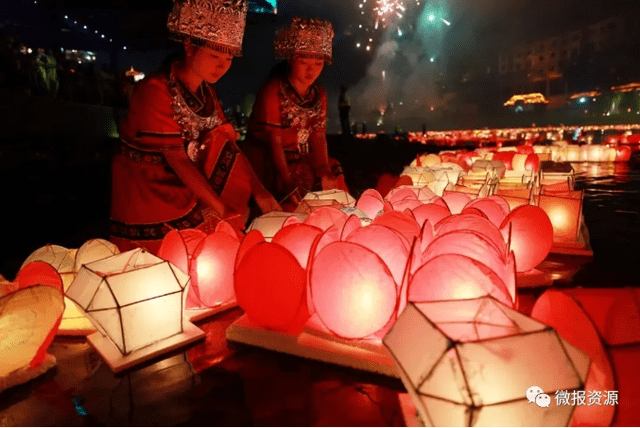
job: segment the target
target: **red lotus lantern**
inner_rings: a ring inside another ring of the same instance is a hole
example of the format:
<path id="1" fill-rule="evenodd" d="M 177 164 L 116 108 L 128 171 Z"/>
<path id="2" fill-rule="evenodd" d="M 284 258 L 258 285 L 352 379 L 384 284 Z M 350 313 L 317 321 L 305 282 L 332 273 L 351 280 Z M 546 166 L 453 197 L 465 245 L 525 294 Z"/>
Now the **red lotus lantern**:
<path id="1" fill-rule="evenodd" d="M 532 317 L 553 328 L 567 341 L 588 355 L 591 361 L 583 391 L 611 391 L 615 390 L 613 371 L 607 353 L 589 316 L 580 307 L 579 303 L 561 291 L 548 290 L 538 298 L 532 311 Z M 577 406 L 572 417 L 570 426 L 610 426 L 614 415 L 615 406 Z"/>
<path id="2" fill-rule="evenodd" d="M 394 314 L 397 302 L 397 291 L 391 273 L 382 259 L 372 251 L 360 245 L 348 242 L 336 242 L 325 247 L 316 257 L 312 265 L 310 278 L 312 298 L 317 314 L 325 326 L 337 336 L 355 339 L 370 336 L 385 327 Z"/>
<path id="3" fill-rule="evenodd" d="M 340 240 L 345 240 L 349 235 L 362 227 L 363 225 L 361 221 L 357 215 L 351 215 L 345 223 L 340 235 Z"/>
<path id="4" fill-rule="evenodd" d="M 241 241 L 237 253 L 234 263 L 234 273 L 238 267 L 240 263 L 248 251 L 257 245 L 266 242 L 265 238 L 259 230 L 252 230 L 247 233 Z"/>
<path id="5" fill-rule="evenodd" d="M 494 153 L 492 159 L 494 161 L 502 161 L 505 165 L 505 167 L 509 170 L 513 170 L 512 163 L 512 161 L 514 157 L 517 153 L 514 151 L 501 151 Z"/>
<path id="6" fill-rule="evenodd" d="M 496 273 L 484 264 L 465 256 L 456 254 L 444 254 L 436 257 L 426 262 L 415 274 L 410 280 L 408 288 L 408 302 L 420 302 L 471 299 L 488 296 L 492 296 L 509 307 L 513 307 L 513 302 L 511 296 L 504 283 Z"/>
<path id="7" fill-rule="evenodd" d="M 237 239 L 224 232 L 214 232 L 201 241 L 194 252 L 189 271 L 191 286 L 187 303 L 195 303 L 195 307 L 201 306 L 212 307 L 234 300 L 234 291 L 233 280 L 234 264 L 240 243 Z"/>
<path id="8" fill-rule="evenodd" d="M 525 168 L 523 168 L 527 171 L 536 171 L 536 173 L 539 169 L 540 163 L 540 159 L 538 155 L 534 153 L 530 153 L 527 157 L 525 161 Z"/>
<path id="9" fill-rule="evenodd" d="M 302 223 L 320 228 L 321 230 L 325 231 L 334 225 L 341 230 L 348 217 L 347 214 L 338 209 L 325 207 L 327 208 L 321 208 L 311 213 L 307 219 Z"/>
<path id="10" fill-rule="evenodd" d="M 443 235 L 450 232 L 461 230 L 466 230 L 473 231 L 487 238 L 500 253 L 503 258 L 506 258 L 507 252 L 505 241 L 501 231 L 487 219 L 477 215 L 459 214 L 460 215 L 451 216 L 436 224 L 435 228 L 437 236 Z"/>
<path id="11" fill-rule="evenodd" d="M 510 248 L 515 254 L 516 266 L 517 272 L 526 272 L 534 268 L 538 265 L 546 258 L 553 244 L 553 228 L 548 216 L 541 208 L 529 205 L 525 205 L 517 208 L 508 215 L 503 222 L 500 229 L 505 239 L 510 239 Z"/>
<path id="12" fill-rule="evenodd" d="M 271 243 L 262 243 L 251 248 L 243 257 L 235 273 L 235 291 L 238 303 L 252 322 L 261 327 L 276 330 L 287 330 L 292 328 L 302 308 L 306 310 L 305 299 L 305 272 L 292 254 L 280 245 Z"/>
<path id="13" fill-rule="evenodd" d="M 163 240 L 157 255 L 162 259 L 172 263 L 185 273 L 189 273 L 189 266 L 193 255 L 199 243 L 207 236 L 205 232 L 195 229 L 185 229 L 183 230 L 172 230 L 165 236 Z"/>

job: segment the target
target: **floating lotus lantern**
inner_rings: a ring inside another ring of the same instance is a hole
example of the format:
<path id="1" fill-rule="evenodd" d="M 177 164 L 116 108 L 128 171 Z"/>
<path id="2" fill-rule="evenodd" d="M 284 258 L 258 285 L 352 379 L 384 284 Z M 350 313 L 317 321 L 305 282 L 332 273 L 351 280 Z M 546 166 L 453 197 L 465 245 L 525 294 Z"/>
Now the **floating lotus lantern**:
<path id="1" fill-rule="evenodd" d="M 356 204 L 356 207 L 365 213 L 366 213 L 367 217 L 371 219 L 375 218 L 379 212 L 383 210 L 384 203 L 384 199 L 377 190 L 373 189 L 366 189 L 359 198 Z"/>
<path id="2" fill-rule="evenodd" d="M 428 167 L 417 167 L 411 166 L 404 169 L 401 175 L 410 177 L 414 186 L 420 186 L 418 187 L 426 186 L 436 180 L 434 175 L 432 169 Z"/>
<path id="3" fill-rule="evenodd" d="M 16 385 L 24 383 L 44 373 L 56 364 L 56 358 L 46 352 L 54 337 L 64 310 L 63 282 L 54 268 L 44 262 L 33 262 L 23 266 L 14 283 L 0 282 L 0 362 L 0 392 Z"/>
<path id="4" fill-rule="evenodd" d="M 504 162 L 497 160 L 476 160 L 472 165 L 471 169 L 471 173 L 483 175 L 481 176 L 485 178 L 488 173 L 492 177 L 500 178 L 504 176 L 506 169 Z"/>
<path id="5" fill-rule="evenodd" d="M 615 391 L 614 377 L 611 363 L 597 331 L 589 317 L 580 306 L 578 302 L 563 292 L 556 290 L 548 290 L 539 297 L 532 310 L 531 317 L 553 328 L 566 340 L 589 355 L 591 362 L 584 387 L 584 391 Z M 571 426 L 610 426 L 614 415 L 615 406 L 578 406 L 572 416 Z M 624 328 L 620 324 L 618 328 Z"/>
<path id="6" fill-rule="evenodd" d="M 328 245 L 317 255 L 311 268 L 310 279 L 312 297 L 316 312 L 325 326 L 337 336 L 345 338 L 364 338 L 381 330 L 391 319 L 395 312 L 398 294 L 392 275 L 384 261 L 372 251 L 360 245 L 348 242 L 337 242 Z"/>
<path id="7" fill-rule="evenodd" d="M 271 243 L 260 243 L 249 249 L 240 262 L 235 272 L 234 281 L 237 300 L 249 319 L 257 326 L 271 330 L 287 331 L 291 330 L 296 331 L 300 330 L 306 319 L 302 314 L 307 313 L 306 296 L 306 278 L 305 271 L 300 265 L 293 254 L 280 245 Z"/>
<path id="8" fill-rule="evenodd" d="M 120 371 L 133 365 L 204 337 L 204 333 L 183 319 L 184 292 L 189 280 L 188 275 L 169 262 L 163 260 L 140 248 L 84 265 L 67 291 L 67 296 L 81 308 L 99 331 L 88 337 L 89 341 L 96 349 L 114 372 Z"/>
<path id="9" fill-rule="evenodd" d="M 557 390 L 578 390 L 583 388 L 589 366 L 589 357 L 565 340 L 554 330 L 488 297 L 476 299 L 409 304 L 383 340 L 399 368 L 400 376 L 425 424 L 436 426 L 521 426 L 525 425 L 546 426 L 563 426 L 568 424 L 575 406 L 558 406 L 550 400 Z M 536 385 L 544 396 L 538 395 L 542 409 L 527 396 L 527 390 Z"/>
<path id="10" fill-rule="evenodd" d="M 505 219 L 500 228 L 503 235 L 510 243 L 510 248 L 515 254 L 516 266 L 517 272 L 526 272 L 538 266 L 547 256 L 553 244 L 553 228 L 548 216 L 541 208 L 530 205 L 526 205 L 514 209 Z"/>
<path id="11" fill-rule="evenodd" d="M 247 231 L 258 230 L 260 231 L 267 242 L 270 242 L 274 235 L 288 222 L 294 221 L 295 222 L 303 222 L 308 217 L 308 213 L 293 213 L 273 211 L 254 219 L 250 226 L 248 227 Z M 296 219 L 289 220 L 294 217 Z"/>

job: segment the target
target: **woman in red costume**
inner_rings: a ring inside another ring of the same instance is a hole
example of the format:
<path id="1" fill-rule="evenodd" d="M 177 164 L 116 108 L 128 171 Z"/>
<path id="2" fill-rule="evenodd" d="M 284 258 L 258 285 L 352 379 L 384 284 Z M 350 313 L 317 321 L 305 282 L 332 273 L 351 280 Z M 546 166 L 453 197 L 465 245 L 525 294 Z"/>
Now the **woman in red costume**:
<path id="1" fill-rule="evenodd" d="M 326 134 L 326 92 L 315 83 L 325 64 L 331 62 L 333 31 L 331 24 L 323 20 L 293 18 L 291 25 L 278 30 L 274 44 L 275 56 L 286 60 L 275 67 L 271 74 L 258 93 L 249 122 L 245 150 L 256 172 L 270 191 L 280 200 L 289 197 L 294 206 L 307 191 L 335 189 L 347 190 L 340 166 L 336 161 L 328 157 Z"/>
<path id="2" fill-rule="evenodd" d="M 249 213 L 248 205 L 251 195 L 263 212 L 281 208 L 260 183 L 247 160 L 239 151 L 235 142 L 235 130 L 226 120 L 212 84 L 226 73 L 234 56 L 240 56 L 247 10 L 246 0 L 176 0 L 168 19 L 168 29 L 183 42 L 185 57 L 171 64 L 168 71 L 152 74 L 137 85 L 132 95 L 127 115 L 120 128 L 121 144 L 112 164 L 111 240 L 123 251 L 142 246 L 153 253 L 157 252 L 164 236 L 172 229 L 198 228 L 209 231 L 222 218 L 238 229 L 243 229 Z"/>

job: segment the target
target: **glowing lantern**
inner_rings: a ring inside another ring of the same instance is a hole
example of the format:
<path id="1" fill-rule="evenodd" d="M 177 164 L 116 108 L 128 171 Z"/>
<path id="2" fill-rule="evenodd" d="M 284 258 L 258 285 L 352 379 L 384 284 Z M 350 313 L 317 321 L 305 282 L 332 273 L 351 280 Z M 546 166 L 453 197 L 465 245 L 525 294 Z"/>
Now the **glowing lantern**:
<path id="1" fill-rule="evenodd" d="M 333 189 L 331 190 L 327 190 L 315 192 L 309 192 L 304 196 L 304 200 L 324 200 L 335 201 L 340 204 L 346 207 L 354 207 L 356 202 L 354 198 L 345 191 L 343 190 Z"/>
<path id="2" fill-rule="evenodd" d="M 333 199 L 303 199 L 295 209 L 294 213 L 310 214 L 315 211 L 322 208 L 330 208 L 341 209 L 346 206 Z"/>
<path id="3" fill-rule="evenodd" d="M 316 312 L 325 326 L 336 335 L 345 338 L 364 338 L 381 330 L 391 319 L 395 312 L 397 301 L 397 291 L 391 273 L 384 262 L 372 251 L 360 245 L 348 242 L 336 242 L 325 247 L 316 257 L 311 268 L 310 280 L 312 297 Z"/>
<path id="4" fill-rule="evenodd" d="M 584 388 L 585 391 L 611 391 L 615 390 L 613 371 L 607 353 L 602 344 L 597 331 L 587 315 L 580 307 L 576 301 L 561 291 L 548 290 L 539 297 L 532 310 L 532 317 L 553 328 L 566 340 L 584 352 L 590 357 L 591 363 Z M 615 406 L 578 406 L 572 416 L 571 426 L 610 426 L 614 415 Z"/>
<path id="5" fill-rule="evenodd" d="M 246 313 L 247 317 L 258 326 L 274 330 L 287 330 L 292 328 L 302 308 L 306 309 L 306 294 L 305 290 L 306 278 L 305 272 L 296 259 L 290 252 L 280 245 L 271 243 L 262 243 L 251 248 L 243 257 L 235 273 L 235 290 L 238 303 Z"/>
<path id="6" fill-rule="evenodd" d="M 31 262 L 41 261 L 50 264 L 60 275 L 65 286 L 65 290 L 71 283 L 75 276 L 75 258 L 76 250 L 71 250 L 61 246 L 55 245 L 47 245 L 44 247 L 40 248 L 29 255 L 22 265 L 21 269 Z"/>
<path id="7" fill-rule="evenodd" d="M 424 204 L 416 199 L 403 199 L 397 202 L 393 203 L 392 202 L 392 206 L 395 211 L 403 211 L 408 210 L 410 211 L 424 205 Z"/>
<path id="8" fill-rule="evenodd" d="M 64 309 L 63 284 L 59 274 L 49 265 L 42 262 L 33 262 L 23 267 L 14 283 L 0 282 L 0 362 L 0 392 L 19 384 L 22 384 L 44 373 L 56 364 L 56 358 L 46 352 L 54 338 Z"/>
<path id="9" fill-rule="evenodd" d="M 536 154 L 532 153 L 527 156 L 527 157 L 525 161 L 525 165 L 524 169 L 528 171 L 538 171 L 540 166 L 540 157 Z"/>
<path id="10" fill-rule="evenodd" d="M 511 169 L 514 171 L 525 171 L 525 167 L 526 161 L 529 155 L 527 154 L 516 153 L 513 157 L 511 163 Z"/>
<path id="11" fill-rule="evenodd" d="M 430 203 L 416 208 L 412 211 L 416 220 L 420 226 L 424 225 L 425 221 L 428 221 L 432 224 L 436 224 L 445 218 L 450 216 L 451 214 L 448 208 L 441 205 L 437 204 Z"/>
<path id="12" fill-rule="evenodd" d="M 289 251 L 296 259 L 302 268 L 306 269 L 313 244 L 317 237 L 324 232 L 317 227 L 305 224 L 287 226 L 280 230 L 273 238 L 272 243 L 281 245 Z"/>
<path id="13" fill-rule="evenodd" d="M 426 167 L 430 167 L 440 163 L 440 158 L 438 155 L 434 154 L 430 154 L 426 155 L 421 155 L 420 158 L 421 164 Z"/>
<path id="14" fill-rule="evenodd" d="M 267 242 L 270 242 L 273 237 L 284 225 L 287 220 L 291 217 L 297 217 L 300 222 L 304 221 L 308 216 L 308 214 L 302 213 L 292 213 L 272 211 L 253 220 L 247 231 L 258 230 L 260 231 Z"/>
<path id="15" fill-rule="evenodd" d="M 517 208 L 508 215 L 503 222 L 500 228 L 505 239 L 510 239 L 510 248 L 515 254 L 516 266 L 517 272 L 526 272 L 534 268 L 542 262 L 547 256 L 553 244 L 553 228 L 548 216 L 541 208 L 529 205 L 525 205 Z"/>
<path id="16" fill-rule="evenodd" d="M 387 227 L 380 225 L 372 225 L 367 227 L 358 229 L 346 237 L 347 242 L 358 244 L 372 251 L 376 254 L 383 260 L 390 271 L 395 282 L 399 286 L 401 283 L 405 268 L 409 255 L 409 249 L 407 246 L 407 241 L 398 233 Z"/>
<path id="17" fill-rule="evenodd" d="M 472 165 L 471 172 L 485 175 L 488 173 L 493 177 L 499 178 L 503 177 L 505 173 L 506 167 L 502 161 L 496 160 L 476 160 Z"/>
<path id="18" fill-rule="evenodd" d="M 207 235 L 205 232 L 195 229 L 184 229 L 182 230 L 172 230 L 164 237 L 160 248 L 157 255 L 162 259 L 169 261 L 184 272 L 189 274 L 189 267 L 194 253 L 198 245 Z"/>
<path id="19" fill-rule="evenodd" d="M 372 225 L 380 225 L 388 227 L 398 232 L 406 238 L 407 242 L 412 242 L 414 238 L 420 234 L 420 226 L 414 217 L 403 212 L 391 211 L 393 212 L 386 212 L 380 215 L 373 220 Z"/>
<path id="20" fill-rule="evenodd" d="M 514 305 L 511 295 L 501 278 L 492 270 L 482 263 L 463 255 L 455 254 L 445 254 L 430 259 L 414 274 L 409 283 L 408 290 L 408 301 L 418 302 L 477 298 L 485 296 L 492 296 L 508 306 Z"/>
<path id="21" fill-rule="evenodd" d="M 640 343 L 640 292 L 638 288 L 628 287 L 624 288 L 576 288 L 566 291 L 586 312 L 606 344 L 610 346 L 635 344 Z"/>
<path id="22" fill-rule="evenodd" d="M 506 169 L 509 170 L 513 170 L 512 162 L 514 157 L 517 153 L 514 151 L 501 151 L 494 154 L 492 158 L 493 161 L 500 161 L 504 164 Z"/>
<path id="23" fill-rule="evenodd" d="M 145 347 L 173 336 L 183 333 L 183 314 L 184 290 L 189 281 L 188 275 L 169 262 L 163 260 L 141 249 L 136 249 L 85 265 L 80 270 L 67 292 L 67 296 L 79 306 L 92 321 L 102 336 L 106 336 L 124 357 Z"/>
<path id="24" fill-rule="evenodd" d="M 191 279 L 191 284 L 187 301 L 187 308 L 198 307 L 214 307 L 234 300 L 234 263 L 240 244 L 237 239 L 224 232 L 214 232 L 200 242 L 194 252 L 189 269 L 189 275 Z"/>
<path id="25" fill-rule="evenodd" d="M 490 298 L 409 304 L 383 340 L 400 369 L 401 378 L 423 420 L 431 426 L 560 426 L 568 424 L 575 406 L 558 406 L 550 401 L 557 390 L 581 390 L 589 365 L 589 357 L 563 339 L 552 329 Z M 539 388 L 539 398 L 528 392 L 532 386 Z"/>
<path id="26" fill-rule="evenodd" d="M 619 146 L 615 148 L 616 154 L 615 161 L 618 162 L 625 162 L 629 161 L 632 153 L 631 149 L 627 146 Z"/>
<path id="27" fill-rule="evenodd" d="M 469 202 L 471 198 L 468 194 L 459 192 L 445 192 L 443 198 L 449 208 L 451 214 L 459 214 L 462 210 Z"/>
<path id="28" fill-rule="evenodd" d="M 468 257 L 484 264 L 499 276 L 502 280 L 510 294 L 512 301 L 516 303 L 516 279 L 515 260 L 512 252 L 506 262 L 503 258 L 499 250 L 484 236 L 472 231 L 466 230 L 459 230 L 440 235 L 432 241 L 423 253 L 423 260 L 430 260 L 438 256 L 446 254 L 458 254 Z"/>
<path id="29" fill-rule="evenodd" d="M 331 227 L 335 226 L 342 229 L 348 217 L 346 213 L 334 208 L 321 208 L 311 213 L 307 219 L 305 219 L 303 223 L 320 228 L 321 230 L 325 231 Z"/>
<path id="30" fill-rule="evenodd" d="M 389 192 L 385 198 L 385 200 L 393 204 L 407 199 L 412 200 L 418 200 L 417 194 L 413 191 L 411 187 L 404 186 L 402 187 L 398 187 L 393 189 Z"/>
<path id="31" fill-rule="evenodd" d="M 504 207 L 500 205 L 496 202 L 492 200 L 485 198 L 479 198 L 469 202 L 465 207 L 465 208 L 462 212 L 463 215 L 467 209 L 476 209 L 482 212 L 496 227 L 500 227 L 504 219 L 509 214 L 509 210 L 505 211 Z"/>
<path id="32" fill-rule="evenodd" d="M 506 258 L 507 250 L 503 235 L 500 230 L 487 219 L 476 215 L 461 214 L 457 215 L 453 215 L 443 220 L 435 225 L 435 229 L 437 236 L 445 234 L 453 231 L 462 230 L 468 230 L 473 231 L 487 238 L 493 244 L 495 248 L 499 250 L 502 257 Z"/>
<path id="33" fill-rule="evenodd" d="M 119 254 L 120 251 L 116 245 L 108 241 L 101 239 L 93 239 L 86 242 L 80 247 L 76 253 L 75 260 L 74 271 L 78 272 L 83 265 L 85 264 L 104 259 L 113 255 Z"/>
<path id="34" fill-rule="evenodd" d="M 431 169 L 427 167 L 406 167 L 403 171 L 401 175 L 410 177 L 414 186 L 420 186 L 418 187 L 426 186 L 436 180 Z"/>
<path id="35" fill-rule="evenodd" d="M 356 207 L 366 213 L 367 217 L 371 219 L 375 218 L 378 213 L 383 209 L 384 201 L 383 197 L 374 189 L 366 189 L 362 194 L 356 203 Z"/>
<path id="36" fill-rule="evenodd" d="M 347 220 L 344 225 L 340 235 L 340 240 L 346 240 L 346 237 L 362 227 L 362 223 L 358 217 L 352 214 Z"/>
<path id="37" fill-rule="evenodd" d="M 554 195 L 538 195 L 538 205 L 547 215 L 553 227 L 553 238 L 555 242 L 568 241 L 575 241 L 580 232 L 582 208 L 582 191 L 577 192 L 557 193 Z"/>
<path id="38" fill-rule="evenodd" d="M 243 258 L 250 249 L 261 243 L 266 242 L 262 234 L 259 230 L 252 230 L 247 233 L 243 238 L 240 243 L 234 264 L 234 268 L 236 271 L 238 267 Z"/>

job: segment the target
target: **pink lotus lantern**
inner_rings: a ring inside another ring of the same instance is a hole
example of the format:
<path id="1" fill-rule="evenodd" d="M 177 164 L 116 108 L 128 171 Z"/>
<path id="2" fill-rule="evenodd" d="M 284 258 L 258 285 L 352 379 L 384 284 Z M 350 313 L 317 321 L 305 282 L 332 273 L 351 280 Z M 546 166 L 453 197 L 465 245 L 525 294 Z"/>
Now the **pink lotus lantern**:
<path id="1" fill-rule="evenodd" d="M 412 242 L 420 233 L 420 226 L 412 215 L 401 212 L 392 211 L 390 212 L 386 212 L 377 217 L 373 220 L 372 225 L 380 225 L 388 227 L 400 233 L 408 242 Z"/>
<path id="2" fill-rule="evenodd" d="M 446 254 L 456 254 L 463 255 L 482 263 L 492 270 L 501 278 L 508 290 L 513 302 L 516 303 L 516 279 L 515 260 L 512 252 L 506 261 L 498 249 L 484 236 L 472 231 L 466 230 L 459 230 L 440 235 L 430 243 L 423 253 L 423 260 L 430 260 L 438 256 Z"/>
<path id="3" fill-rule="evenodd" d="M 500 253 L 502 257 L 506 259 L 507 253 L 506 244 L 503 235 L 500 230 L 487 219 L 480 216 L 467 214 L 458 214 L 460 215 L 451 216 L 436 224 L 435 228 L 437 236 L 451 232 L 461 230 L 466 230 L 473 231 L 487 238 Z"/>
<path id="4" fill-rule="evenodd" d="M 165 236 L 157 255 L 162 259 L 172 263 L 181 270 L 186 273 L 190 271 L 189 267 L 194 253 L 198 245 L 207 235 L 205 232 L 195 229 L 185 229 L 183 230 L 172 230 Z"/>
<path id="5" fill-rule="evenodd" d="M 470 201 L 465 207 L 462 213 L 464 214 L 464 211 L 471 208 L 476 209 L 482 212 L 492 224 L 499 228 L 506 217 L 509 213 L 508 204 L 506 209 L 493 200 L 485 198 L 478 198 L 478 199 Z"/>
<path id="6" fill-rule="evenodd" d="M 547 256 L 553 244 L 553 228 L 548 216 L 541 208 L 530 205 L 526 205 L 517 208 L 508 215 L 503 222 L 500 229 L 504 237 L 510 241 L 510 248 L 515 254 L 516 266 L 517 272 L 526 272 L 538 266 Z"/>
<path id="7" fill-rule="evenodd" d="M 304 224 L 314 226 L 324 231 L 325 231 L 334 225 L 341 230 L 348 218 L 346 213 L 334 208 L 320 208 L 310 214 L 308 218 L 304 220 Z"/>
<path id="8" fill-rule="evenodd" d="M 246 313 L 247 317 L 255 324 L 266 329 L 286 331 L 300 329 L 305 319 L 301 323 L 299 318 L 302 311 L 306 312 L 306 277 L 305 272 L 296 259 L 290 252 L 280 245 L 271 243 L 263 243 L 255 246 L 246 253 L 240 262 L 235 274 L 235 291 L 238 303 Z"/>
<path id="9" fill-rule="evenodd" d="M 17 385 L 25 383 L 55 366 L 56 358 L 46 352 L 54 338 L 64 310 L 63 282 L 55 269 L 44 262 L 33 262 L 23 266 L 14 283 L 0 282 L 0 362 L 0 392 Z"/>
<path id="10" fill-rule="evenodd" d="M 288 250 L 296 259 L 302 268 L 306 269 L 314 242 L 323 232 L 322 230 L 317 227 L 305 224 L 298 224 L 284 227 L 273 238 L 272 243 L 280 245 Z"/>
<path id="11" fill-rule="evenodd" d="M 459 214 L 462 210 L 471 200 L 471 198 L 468 194 L 459 192 L 444 192 L 443 198 L 450 210 L 451 214 Z"/>
<path id="12" fill-rule="evenodd" d="M 409 304 L 383 340 L 399 368 L 400 376 L 414 404 L 425 423 L 434 426 L 562 426 L 568 424 L 575 406 L 557 406 L 550 398 L 559 390 L 577 390 L 583 387 L 589 365 L 589 357 L 559 336 L 556 331 L 488 297 L 476 299 Z"/>
<path id="13" fill-rule="evenodd" d="M 312 297 L 316 312 L 323 323 L 329 330 L 339 337 L 355 339 L 367 337 L 381 330 L 391 319 L 395 312 L 397 301 L 397 291 L 391 273 L 384 262 L 372 251 L 360 245 L 348 242 L 336 242 L 325 247 L 316 257 L 311 268 L 310 280 Z"/>
<path id="14" fill-rule="evenodd" d="M 615 390 L 613 371 L 606 351 L 599 337 L 598 333 L 587 314 L 580 308 L 579 303 L 561 291 L 553 290 L 548 290 L 538 298 L 532 311 L 532 317 L 553 328 L 567 341 L 581 350 L 590 357 L 591 363 L 583 391 L 611 391 Z M 571 426 L 610 426 L 614 415 L 615 406 L 577 406 L 571 421 Z"/>
<path id="15" fill-rule="evenodd" d="M 373 189 L 366 189 L 362 194 L 356 203 L 356 207 L 361 210 L 367 214 L 368 218 L 373 219 L 376 217 L 379 212 L 383 210 L 384 200 L 380 193 Z"/>
<path id="16" fill-rule="evenodd" d="M 495 272 L 482 263 L 463 255 L 455 254 L 445 254 L 430 259 L 420 268 L 410 280 L 408 288 L 408 302 L 421 302 L 447 300 L 472 299 L 487 296 L 492 296 L 504 304 L 511 307 L 514 305 L 511 295 L 503 281 Z"/>
<path id="17" fill-rule="evenodd" d="M 450 216 L 451 212 L 449 211 L 448 207 L 437 204 L 430 203 L 416 208 L 413 211 L 414 217 L 421 227 L 427 220 L 432 224 L 436 224 L 445 218 Z"/>

